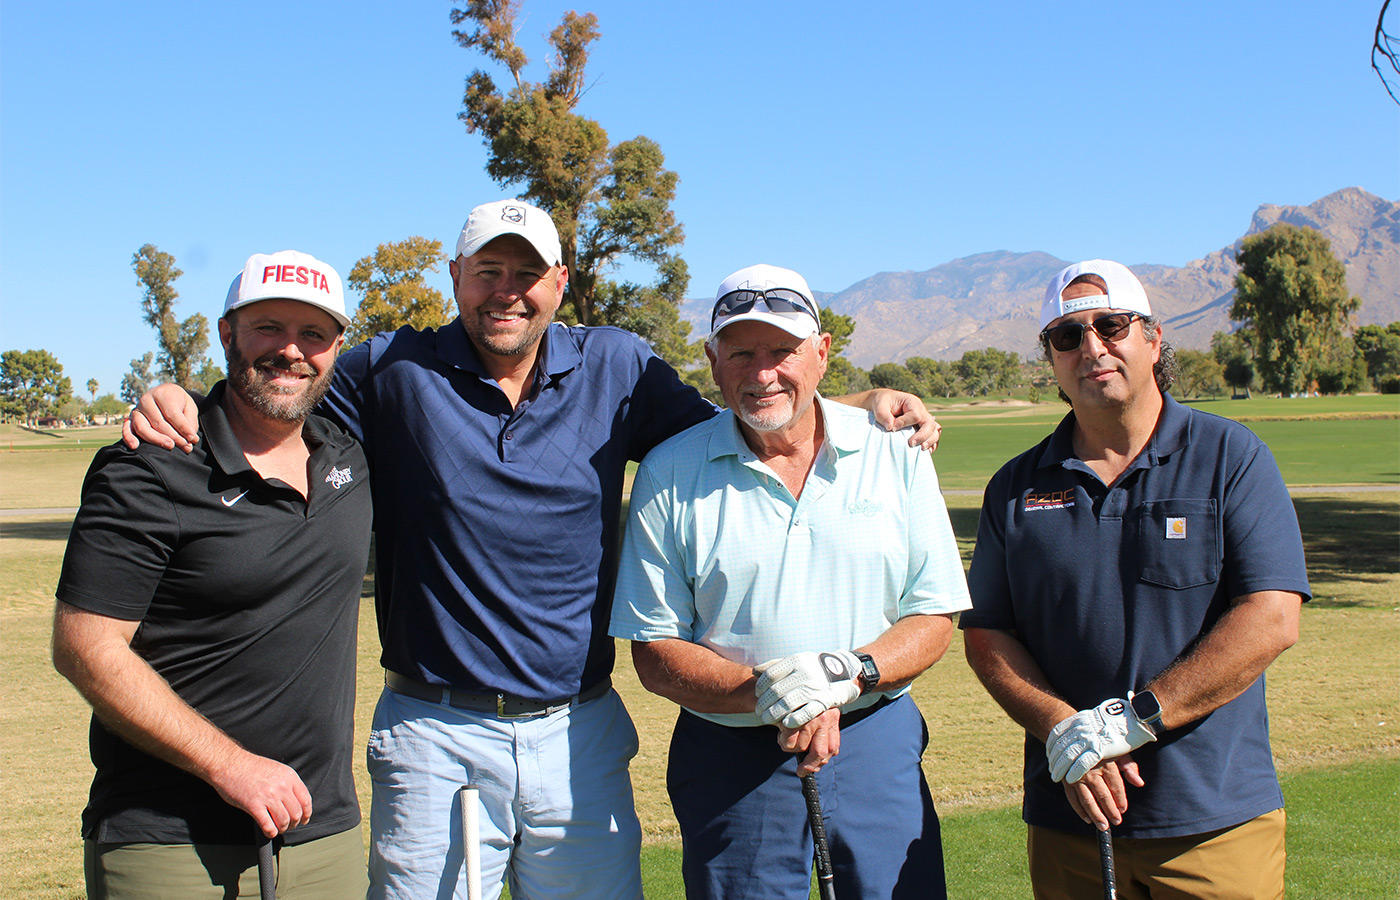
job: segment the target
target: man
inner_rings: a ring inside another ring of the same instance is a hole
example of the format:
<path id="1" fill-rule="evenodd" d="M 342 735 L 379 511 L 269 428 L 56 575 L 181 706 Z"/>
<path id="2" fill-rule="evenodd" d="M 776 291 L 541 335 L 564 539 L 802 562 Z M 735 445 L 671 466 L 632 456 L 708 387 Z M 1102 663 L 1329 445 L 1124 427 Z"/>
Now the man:
<path id="1" fill-rule="evenodd" d="M 115 445 L 98 452 L 88 473 L 57 586 L 53 662 L 92 705 L 91 754 L 96 771 L 83 821 L 88 897 L 103 898 L 258 896 L 254 834 L 280 838 L 279 895 L 300 900 L 339 900 L 364 894 L 366 883 L 360 817 L 351 770 L 358 609 L 372 521 L 365 455 L 348 435 L 309 412 L 325 394 L 347 322 L 340 278 L 331 267 L 301 252 L 252 255 L 231 286 L 218 327 L 228 364 L 228 380 L 216 384 L 199 410 L 199 447 L 189 455 Z"/>
<path id="2" fill-rule="evenodd" d="M 637 746 L 635 730 L 610 681 L 614 652 L 605 623 L 614 582 L 624 468 L 666 438 L 716 413 L 636 336 L 616 328 L 551 325 L 568 283 L 558 236 L 548 214 L 517 199 L 474 208 L 458 239 L 450 271 L 460 314 L 456 323 L 420 333 L 409 328 L 379 335 L 344 354 L 323 409 L 363 443 L 374 467 L 377 608 L 386 679 L 367 750 L 372 782 L 370 876 L 374 899 L 465 896 L 458 788 L 477 786 L 482 806 L 481 878 L 484 896 L 496 896 L 508 871 L 513 898 L 640 898 L 640 825 L 634 810 L 628 766 Z M 910 416 L 929 421 L 921 403 L 901 395 Z M 930 426 L 916 440 L 937 436 Z"/>
<path id="3" fill-rule="evenodd" d="M 1104 259 L 1068 266 L 1049 283 L 1041 310 L 1041 344 L 1072 411 L 1046 440 L 1002 467 L 987 487 L 969 580 L 974 608 L 960 617 L 969 662 L 991 694 L 1025 731 L 1025 803 L 1032 884 L 1038 898 L 1083 898 L 1100 890 L 1094 827 L 1115 831 L 1120 897 L 1247 898 L 1283 896 L 1284 812 L 1269 746 L 1263 672 L 1297 637 L 1301 604 L 1309 595 L 1299 530 L 1286 488 L 1266 446 L 1241 425 L 1181 406 L 1168 395 L 1173 359 L 1140 281 L 1124 266 Z"/>
<path id="4" fill-rule="evenodd" d="M 706 353 L 728 411 L 675 437 L 647 455 L 635 479 L 611 626 L 613 636 L 630 639 L 642 684 L 682 706 L 670 749 L 668 787 L 683 839 L 685 887 L 689 898 L 806 898 L 811 874 L 812 840 L 796 775 L 818 771 L 835 867 L 835 889 L 842 898 L 943 897 L 944 879 L 938 819 L 919 764 L 928 732 L 908 692 L 909 684 L 944 654 L 953 630 L 951 614 L 969 606 L 963 571 L 930 457 L 874 425 L 867 413 L 824 401 L 815 391 L 826 369 L 831 336 L 820 331 L 818 308 L 803 277 L 790 270 L 759 264 L 734 273 L 719 286 Z"/>

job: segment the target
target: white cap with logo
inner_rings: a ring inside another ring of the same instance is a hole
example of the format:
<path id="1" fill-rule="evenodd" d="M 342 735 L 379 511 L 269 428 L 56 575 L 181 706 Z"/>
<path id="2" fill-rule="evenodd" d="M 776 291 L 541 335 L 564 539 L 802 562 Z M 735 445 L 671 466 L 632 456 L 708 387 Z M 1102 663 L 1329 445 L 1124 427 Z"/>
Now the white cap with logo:
<path id="1" fill-rule="evenodd" d="M 1094 259 L 1076 263 L 1065 268 L 1052 279 L 1045 293 L 1040 312 L 1040 326 L 1043 330 L 1049 323 L 1062 316 L 1087 309 L 1108 308 L 1151 316 L 1151 308 L 1144 288 L 1139 280 L 1126 266 L 1110 260 Z M 1108 286 L 1107 295 L 1093 295 L 1065 301 L 1060 295 L 1074 278 L 1087 274 L 1098 275 Z"/>
<path id="2" fill-rule="evenodd" d="M 542 210 L 518 199 L 508 199 L 480 205 L 472 210 L 458 238 L 454 258 L 471 256 L 492 240 L 505 234 L 516 234 L 526 239 L 550 267 L 562 263 L 560 239 L 550 216 Z"/>
<path id="3" fill-rule="evenodd" d="M 224 305 L 224 313 L 266 299 L 289 299 L 304 302 L 324 310 L 344 328 L 350 321 L 346 314 L 342 283 L 339 275 L 332 267 L 307 254 L 289 249 L 270 254 L 255 254 L 249 257 L 242 271 L 232 282 Z"/>
<path id="4" fill-rule="evenodd" d="M 708 339 L 713 340 L 726 325 L 746 321 L 761 321 L 775 326 L 802 340 L 820 331 L 819 308 L 805 279 L 796 271 L 765 264 L 759 264 L 740 269 L 727 277 L 718 288 L 711 319 L 711 330 Z"/>

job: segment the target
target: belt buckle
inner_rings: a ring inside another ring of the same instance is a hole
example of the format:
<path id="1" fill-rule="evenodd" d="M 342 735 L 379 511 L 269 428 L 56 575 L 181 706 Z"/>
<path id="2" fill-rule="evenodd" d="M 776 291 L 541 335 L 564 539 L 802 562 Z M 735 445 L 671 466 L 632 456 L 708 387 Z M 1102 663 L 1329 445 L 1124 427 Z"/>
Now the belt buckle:
<path id="1" fill-rule="evenodd" d="M 496 693 L 496 714 L 498 718 L 507 719 L 522 719 L 538 717 L 546 712 L 546 710 L 527 710 L 515 712 L 507 711 L 505 703 L 507 696 L 503 693 Z"/>

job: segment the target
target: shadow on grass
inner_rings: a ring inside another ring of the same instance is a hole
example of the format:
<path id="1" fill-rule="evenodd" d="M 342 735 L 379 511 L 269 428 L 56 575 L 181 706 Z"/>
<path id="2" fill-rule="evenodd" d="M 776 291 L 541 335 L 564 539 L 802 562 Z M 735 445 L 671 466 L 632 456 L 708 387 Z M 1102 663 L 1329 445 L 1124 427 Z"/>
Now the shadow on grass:
<path id="1" fill-rule="evenodd" d="M 1384 584 L 1400 572 L 1400 515 L 1393 502 L 1380 502 L 1350 498 L 1295 496 L 1294 503 L 1303 536 L 1310 579 L 1316 582 L 1339 581 Z M 1341 608 L 1366 604 L 1353 602 L 1317 599 L 1311 605 Z"/>
<path id="2" fill-rule="evenodd" d="M 71 518 L 61 521 L 31 522 L 0 522 L 0 538 L 9 538 L 35 540 L 49 540 L 66 542 L 72 529 L 72 521 Z"/>

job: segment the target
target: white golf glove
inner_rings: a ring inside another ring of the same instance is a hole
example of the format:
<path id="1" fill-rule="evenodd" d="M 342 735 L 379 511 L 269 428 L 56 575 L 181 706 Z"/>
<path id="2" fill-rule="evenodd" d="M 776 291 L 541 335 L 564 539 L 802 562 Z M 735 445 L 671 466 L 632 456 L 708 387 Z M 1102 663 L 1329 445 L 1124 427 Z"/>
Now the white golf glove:
<path id="1" fill-rule="evenodd" d="M 1076 783 L 1100 761 L 1121 756 L 1158 739 L 1152 730 L 1141 722 L 1126 700 L 1112 697 L 1091 709 L 1083 710 L 1059 722 L 1051 731 L 1046 743 L 1046 751 L 1052 780 Z"/>
<path id="2" fill-rule="evenodd" d="M 857 678 L 862 669 L 859 659 L 849 650 L 825 652 L 804 652 L 766 662 L 752 669 L 759 678 L 755 689 L 757 697 L 756 712 L 765 724 L 780 724 L 787 729 L 797 729 L 826 710 L 851 702 L 861 694 L 861 686 Z"/>

